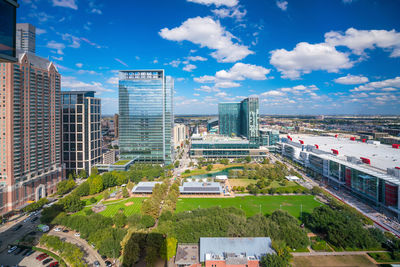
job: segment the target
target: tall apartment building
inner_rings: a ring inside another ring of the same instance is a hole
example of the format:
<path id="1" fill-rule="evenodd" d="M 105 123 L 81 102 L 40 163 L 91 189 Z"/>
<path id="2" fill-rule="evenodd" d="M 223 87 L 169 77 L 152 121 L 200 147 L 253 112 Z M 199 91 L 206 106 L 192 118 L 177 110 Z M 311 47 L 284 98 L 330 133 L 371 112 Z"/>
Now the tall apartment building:
<path id="1" fill-rule="evenodd" d="M 164 70 L 133 70 L 129 71 L 120 71 L 119 76 L 119 139 L 120 157 L 127 159 L 135 159 L 145 162 L 170 164 L 173 145 L 172 141 L 173 115 L 173 79 L 169 76 L 165 76 Z"/>
<path id="2" fill-rule="evenodd" d="M 55 192 L 57 183 L 64 177 L 61 155 L 61 125 L 60 92 L 60 76 L 54 64 L 31 53 L 17 53 L 18 63 L 0 63 L 0 172 L 0 215 L 13 209 L 20 208 L 29 201 L 36 200 Z"/>
<path id="3" fill-rule="evenodd" d="M 187 127 L 183 124 L 175 124 L 173 130 L 174 128 L 173 133 L 174 147 L 180 146 L 183 141 L 187 138 Z"/>
<path id="4" fill-rule="evenodd" d="M 16 55 L 16 10 L 19 6 L 16 0 L 0 0 L 0 62 L 17 62 Z"/>
<path id="5" fill-rule="evenodd" d="M 63 146 L 63 161 L 65 164 L 67 172 L 78 174 L 83 168 L 89 175 L 94 164 L 102 163 L 102 146 L 100 121 L 101 109 L 101 100 L 95 97 L 95 91 L 62 91 L 62 114 L 63 136 L 62 140 Z"/>
<path id="6" fill-rule="evenodd" d="M 235 102 L 223 103 L 219 103 L 218 110 L 219 108 L 219 131 L 221 135 L 234 136 L 243 136 L 252 141 L 256 141 L 259 136 L 259 102 L 258 98 L 251 97 L 245 99 L 239 103 Z"/>
<path id="7" fill-rule="evenodd" d="M 32 25 L 28 23 L 17 23 L 16 26 L 16 49 L 18 50 L 22 50 L 22 52 L 26 52 L 35 53 L 35 46 L 36 30 L 35 26 Z"/>

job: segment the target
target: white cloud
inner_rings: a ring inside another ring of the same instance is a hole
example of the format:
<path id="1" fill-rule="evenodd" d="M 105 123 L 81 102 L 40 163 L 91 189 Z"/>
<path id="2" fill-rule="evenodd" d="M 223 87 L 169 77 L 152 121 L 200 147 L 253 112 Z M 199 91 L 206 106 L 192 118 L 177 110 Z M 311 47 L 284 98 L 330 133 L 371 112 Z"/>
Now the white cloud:
<path id="1" fill-rule="evenodd" d="M 157 64 L 158 62 L 157 58 L 156 60 L 155 58 L 153 61 L 153 64 Z"/>
<path id="2" fill-rule="evenodd" d="M 286 11 L 287 10 L 288 2 L 286 1 L 281 1 L 280 0 L 276 1 L 276 3 L 277 7 L 281 9 L 282 11 Z"/>
<path id="3" fill-rule="evenodd" d="M 216 88 L 230 88 L 239 87 L 240 85 L 240 84 L 235 82 L 229 81 L 220 81 L 222 82 L 217 82 L 215 85 Z"/>
<path id="4" fill-rule="evenodd" d="M 103 84 L 99 82 L 94 82 L 88 83 L 77 80 L 75 77 L 64 76 L 62 80 L 62 88 L 67 89 L 74 91 L 78 90 L 78 91 L 82 90 L 83 91 L 88 91 L 92 90 L 100 93 L 103 92 L 114 92 L 114 90 L 110 89 L 104 88 Z"/>
<path id="5" fill-rule="evenodd" d="M 225 92 L 220 92 L 214 95 L 217 97 L 221 97 L 224 98 L 228 96 L 229 95 Z"/>
<path id="6" fill-rule="evenodd" d="M 72 43 L 68 46 L 74 48 L 79 48 L 80 46 L 80 42 L 81 38 L 77 37 L 67 33 L 63 34 L 62 33 L 62 38 L 64 41 L 68 41 Z"/>
<path id="7" fill-rule="evenodd" d="M 247 14 L 247 10 L 244 9 L 242 12 L 239 7 L 234 7 L 232 8 L 224 8 L 216 9 L 212 10 L 212 13 L 216 16 L 222 18 L 233 18 L 237 21 L 241 21 L 246 14 Z"/>
<path id="8" fill-rule="evenodd" d="M 52 56 L 52 57 L 54 60 L 63 61 L 63 57 L 62 56 L 58 57 Z"/>
<path id="9" fill-rule="evenodd" d="M 341 69 L 351 68 L 354 64 L 350 60 L 347 54 L 338 51 L 333 47 L 324 43 L 316 44 L 310 44 L 306 42 L 302 42 L 297 44 L 293 50 L 289 51 L 285 49 L 278 49 L 270 52 L 271 54 L 270 64 L 274 66 L 282 73 L 282 77 L 285 78 L 295 79 L 300 77 L 300 75 L 308 73 L 315 70 L 325 70 L 329 72 L 337 72 Z"/>
<path id="10" fill-rule="evenodd" d="M 118 77 L 113 77 L 109 78 L 106 82 L 110 84 L 117 85 L 118 85 L 119 80 Z"/>
<path id="11" fill-rule="evenodd" d="M 78 68 L 82 68 L 83 64 L 81 63 L 77 63 L 75 64 Z"/>
<path id="12" fill-rule="evenodd" d="M 353 75 L 349 74 L 343 77 L 340 77 L 334 80 L 336 83 L 350 85 L 355 84 L 359 84 L 366 83 L 370 80 L 366 77 L 361 75 Z"/>
<path id="13" fill-rule="evenodd" d="M 36 29 L 36 34 L 39 35 L 43 34 L 47 32 L 45 29 L 37 28 Z"/>
<path id="14" fill-rule="evenodd" d="M 263 80 L 267 79 L 266 75 L 270 73 L 270 70 L 265 68 L 261 66 L 254 65 L 241 63 L 236 63 L 231 69 L 227 71 L 225 70 L 218 71 L 215 75 L 216 79 L 239 80 L 249 79 L 256 80 Z"/>
<path id="15" fill-rule="evenodd" d="M 388 91 L 393 91 L 393 90 L 395 87 L 396 88 L 400 89 L 400 77 L 396 77 L 396 78 L 384 80 L 382 81 L 371 82 L 367 84 L 359 86 L 350 91 L 353 91 L 351 92 L 360 91 L 371 91 L 379 89 L 383 90 L 384 89 Z M 393 89 L 390 89 L 388 88 L 393 88 Z"/>
<path id="16" fill-rule="evenodd" d="M 268 91 L 261 94 L 261 96 L 265 97 L 270 96 L 274 97 L 275 96 L 283 96 L 287 95 L 283 92 L 278 90 L 270 90 L 272 91 Z"/>
<path id="17" fill-rule="evenodd" d="M 49 49 L 54 49 L 58 52 L 56 53 L 62 55 L 63 53 L 63 51 L 62 51 L 65 47 L 66 46 L 62 43 L 59 43 L 54 41 L 51 41 L 47 43 L 46 47 L 51 48 Z"/>
<path id="18" fill-rule="evenodd" d="M 200 16 L 195 18 L 191 18 L 187 20 L 180 26 L 172 29 L 164 28 L 159 33 L 162 38 L 175 41 L 182 41 L 186 40 L 199 45 L 202 47 L 207 47 L 216 51 L 212 52 L 211 56 L 215 58 L 219 62 L 234 62 L 242 59 L 255 52 L 249 50 L 247 46 L 242 45 L 232 42 L 232 39 L 238 39 L 223 28 L 218 21 L 214 21 L 212 18 L 208 17 L 201 18 Z"/>
<path id="19" fill-rule="evenodd" d="M 343 34 L 339 32 L 332 31 L 325 34 L 325 42 L 333 46 L 345 46 L 352 50 L 353 53 L 357 55 L 362 55 L 366 49 L 373 49 L 376 47 L 387 49 L 391 52 L 391 57 L 400 57 L 400 33 L 393 30 L 389 31 L 385 30 L 359 30 L 352 28 L 350 28 Z"/>
<path id="20" fill-rule="evenodd" d="M 121 60 L 117 58 L 114 58 L 116 61 L 127 67 L 128 67 L 128 64 L 127 64 Z"/>
<path id="21" fill-rule="evenodd" d="M 194 66 L 196 65 L 191 64 L 187 64 L 187 65 L 183 67 L 183 70 L 189 72 L 191 72 L 198 67 Z"/>
<path id="22" fill-rule="evenodd" d="M 232 7 L 237 5 L 238 4 L 238 0 L 188 0 L 186 1 L 191 2 L 206 5 L 211 5 L 213 4 L 217 6 L 217 7 L 221 6 L 225 6 Z"/>
<path id="23" fill-rule="evenodd" d="M 75 0 L 52 0 L 53 4 L 53 6 L 56 6 L 65 7 L 77 10 L 78 8 L 75 2 Z"/>
<path id="24" fill-rule="evenodd" d="M 175 80 L 179 82 L 183 81 L 186 79 L 182 77 L 177 78 Z"/>
<path id="25" fill-rule="evenodd" d="M 93 13 L 101 15 L 102 13 L 103 12 L 99 9 L 93 8 L 91 11 L 91 13 Z"/>
<path id="26" fill-rule="evenodd" d="M 206 58 L 199 56 L 190 56 L 186 58 L 190 61 L 207 61 L 207 58 Z"/>
<path id="27" fill-rule="evenodd" d="M 216 78 L 213 76 L 208 75 L 204 75 L 204 76 L 194 78 L 194 81 L 200 83 L 211 83 L 215 82 Z"/>
<path id="28" fill-rule="evenodd" d="M 194 89 L 194 90 L 199 91 L 210 93 L 211 92 L 217 92 L 221 91 L 217 88 L 204 85 L 199 88 Z"/>
<path id="29" fill-rule="evenodd" d="M 193 93 L 193 96 L 199 96 L 201 95 L 197 93 Z"/>

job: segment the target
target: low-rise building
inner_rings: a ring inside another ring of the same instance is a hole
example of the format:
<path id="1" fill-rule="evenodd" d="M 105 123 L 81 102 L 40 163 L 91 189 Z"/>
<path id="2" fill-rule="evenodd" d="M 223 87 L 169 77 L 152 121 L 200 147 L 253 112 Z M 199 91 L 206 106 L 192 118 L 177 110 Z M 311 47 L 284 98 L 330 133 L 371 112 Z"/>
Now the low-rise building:
<path id="1" fill-rule="evenodd" d="M 220 184 L 216 182 L 184 182 L 182 186 L 179 187 L 180 193 L 181 194 L 212 194 L 219 195 L 223 193 L 223 190 Z"/>
<path id="2" fill-rule="evenodd" d="M 114 164 L 116 161 L 116 154 L 115 150 L 110 150 L 102 154 L 103 161 L 103 164 Z"/>
<path id="3" fill-rule="evenodd" d="M 151 182 L 140 182 L 132 189 L 132 193 L 135 194 L 152 194 L 153 189 L 156 185 L 157 184 L 162 184 L 162 182 L 158 181 L 155 181 Z"/>

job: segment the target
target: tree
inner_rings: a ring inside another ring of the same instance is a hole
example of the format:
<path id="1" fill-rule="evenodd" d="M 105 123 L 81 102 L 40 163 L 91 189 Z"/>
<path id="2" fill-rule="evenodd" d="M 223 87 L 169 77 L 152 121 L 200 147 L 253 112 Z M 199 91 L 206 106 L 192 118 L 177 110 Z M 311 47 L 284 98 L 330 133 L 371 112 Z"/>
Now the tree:
<path id="1" fill-rule="evenodd" d="M 177 159 L 174 164 L 174 167 L 177 168 L 179 167 L 180 163 L 179 159 L 178 161 Z"/>
<path id="2" fill-rule="evenodd" d="M 126 222 L 127 218 L 123 212 L 121 212 L 117 213 L 113 218 L 113 221 L 116 227 L 121 228 L 125 226 L 126 224 Z"/>
<path id="3" fill-rule="evenodd" d="M 99 175 L 95 175 L 90 181 L 90 194 L 95 194 L 101 192 L 103 189 L 103 181 L 101 176 Z"/>
<path id="4" fill-rule="evenodd" d="M 172 237 L 169 237 L 165 239 L 161 247 L 160 252 L 161 257 L 165 260 L 168 261 L 176 254 L 177 242 L 178 242 L 176 238 Z"/>
<path id="5" fill-rule="evenodd" d="M 207 165 L 207 166 L 206 170 L 209 171 L 211 171 L 213 167 L 213 166 L 214 165 L 211 164 Z"/>
<path id="6" fill-rule="evenodd" d="M 247 163 L 250 163 L 251 161 L 251 157 L 249 156 L 247 156 L 244 158 Z"/>
<path id="7" fill-rule="evenodd" d="M 97 167 L 92 167 L 91 171 L 91 175 L 97 175 L 98 174 L 98 170 Z"/>
<path id="8" fill-rule="evenodd" d="M 65 197 L 59 201 L 59 204 L 63 205 L 64 210 L 67 212 L 75 212 L 81 210 L 84 206 L 84 202 L 80 200 L 80 197 L 74 194 L 72 194 Z"/>
<path id="9" fill-rule="evenodd" d="M 78 176 L 82 179 L 86 179 L 87 178 L 87 174 L 85 169 L 81 169 Z"/>
<path id="10" fill-rule="evenodd" d="M 57 194 L 61 196 L 71 191 L 76 185 L 75 181 L 71 178 L 70 178 L 67 180 L 62 181 L 57 184 Z"/>
<path id="11" fill-rule="evenodd" d="M 105 200 L 109 198 L 110 194 L 108 190 L 104 191 L 103 195 L 103 199 Z"/>
<path id="12" fill-rule="evenodd" d="M 90 203 L 92 203 L 93 204 L 97 202 L 96 198 L 92 197 L 90 199 Z"/>
<path id="13" fill-rule="evenodd" d="M 126 187 L 123 187 L 122 191 L 122 195 L 124 198 L 128 198 L 130 196 L 128 191 Z"/>

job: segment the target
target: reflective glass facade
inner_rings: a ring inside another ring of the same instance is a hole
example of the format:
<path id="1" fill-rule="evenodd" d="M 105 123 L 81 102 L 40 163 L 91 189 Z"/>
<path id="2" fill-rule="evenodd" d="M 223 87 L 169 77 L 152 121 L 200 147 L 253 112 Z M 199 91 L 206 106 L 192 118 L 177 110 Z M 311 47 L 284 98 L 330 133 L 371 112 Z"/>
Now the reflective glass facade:
<path id="1" fill-rule="evenodd" d="M 258 122 L 259 118 L 259 103 L 258 98 L 247 98 L 239 103 L 219 103 L 219 129 L 221 135 L 234 136 L 244 136 L 250 140 L 257 142 L 259 137 L 259 126 Z"/>
<path id="2" fill-rule="evenodd" d="M 16 9 L 18 6 L 17 1 L 9 0 L 0 0 L 0 62 L 13 62 L 17 61 L 16 56 Z"/>
<path id="3" fill-rule="evenodd" d="M 133 159 L 139 156 L 139 161 L 170 164 L 171 162 L 173 115 L 173 80 L 170 76 L 165 76 L 164 70 L 139 70 L 135 71 L 120 71 L 119 78 L 119 136 L 120 154 L 121 158 Z"/>

